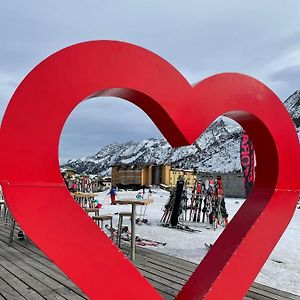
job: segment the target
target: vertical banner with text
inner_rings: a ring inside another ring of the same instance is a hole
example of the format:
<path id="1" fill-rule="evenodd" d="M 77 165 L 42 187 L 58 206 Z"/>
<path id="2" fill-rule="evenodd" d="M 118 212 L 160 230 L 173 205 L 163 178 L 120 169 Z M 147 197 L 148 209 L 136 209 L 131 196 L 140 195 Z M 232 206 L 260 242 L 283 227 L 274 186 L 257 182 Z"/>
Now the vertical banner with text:
<path id="1" fill-rule="evenodd" d="M 253 145 L 249 137 L 245 131 L 243 131 L 240 146 L 240 157 L 241 163 L 244 179 L 244 184 L 246 195 L 247 198 L 253 186 L 255 177 L 255 154 L 254 150 Z"/>

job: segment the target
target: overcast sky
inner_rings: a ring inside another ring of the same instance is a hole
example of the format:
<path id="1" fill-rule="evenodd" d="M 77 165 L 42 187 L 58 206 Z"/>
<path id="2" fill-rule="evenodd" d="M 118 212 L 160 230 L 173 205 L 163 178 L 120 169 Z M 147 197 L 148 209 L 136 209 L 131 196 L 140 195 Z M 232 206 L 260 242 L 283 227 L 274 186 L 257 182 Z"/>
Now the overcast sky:
<path id="1" fill-rule="evenodd" d="M 42 60 L 54 52 L 71 44 L 89 40 L 97 40 L 106 39 L 127 41 L 145 47 L 163 57 L 176 67 L 192 83 L 219 72 L 240 72 L 253 76 L 267 84 L 283 101 L 300 86 L 300 0 L 277 0 L 226 1 L 200 0 L 190 1 L 160 0 L 143 1 L 83 0 L 61 1 L 56 0 L 42 1 L 21 0 L 7 1 L 1 0 L 0 5 L 0 113 L 1 119 L 12 94 L 20 82 L 31 69 Z M 60 161 L 96 153 L 103 146 L 114 141 L 121 142 L 131 140 L 139 140 L 149 137 L 162 137 L 149 118 L 138 108 L 123 100 L 106 98 L 95 101 L 90 100 L 81 104 L 72 112 L 63 131 L 60 146 Z"/>

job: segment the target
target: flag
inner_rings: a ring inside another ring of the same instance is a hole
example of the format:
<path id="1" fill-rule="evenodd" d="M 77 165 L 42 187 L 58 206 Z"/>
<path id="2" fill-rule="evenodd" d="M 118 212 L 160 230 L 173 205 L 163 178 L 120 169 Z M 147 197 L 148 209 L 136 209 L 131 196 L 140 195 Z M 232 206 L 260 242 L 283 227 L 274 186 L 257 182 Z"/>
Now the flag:
<path id="1" fill-rule="evenodd" d="M 253 145 L 249 137 L 245 131 L 243 131 L 240 146 L 240 157 L 243 174 L 244 180 L 244 184 L 246 195 L 247 196 L 248 196 L 253 186 L 255 177 L 255 154 L 254 150 Z"/>

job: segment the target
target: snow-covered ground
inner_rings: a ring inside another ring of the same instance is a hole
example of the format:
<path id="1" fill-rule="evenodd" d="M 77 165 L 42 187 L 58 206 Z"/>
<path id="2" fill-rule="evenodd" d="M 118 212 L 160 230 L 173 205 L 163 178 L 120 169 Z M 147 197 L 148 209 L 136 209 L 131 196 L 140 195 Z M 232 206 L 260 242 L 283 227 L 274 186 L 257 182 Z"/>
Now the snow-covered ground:
<path id="1" fill-rule="evenodd" d="M 169 192 L 159 189 L 155 189 L 152 197 L 155 202 L 147 206 L 146 216 L 151 225 L 142 224 L 136 226 L 137 235 L 144 238 L 166 242 L 166 246 L 149 247 L 156 251 L 179 257 L 192 262 L 199 263 L 207 252 L 205 243 L 209 244 L 214 242 L 222 232 L 223 228 L 221 226 L 215 230 L 206 228 L 202 223 L 185 223 L 193 228 L 198 228 L 202 232 L 186 232 L 158 226 L 163 213 L 162 209 L 168 198 Z M 300 209 L 297 209 L 293 218 L 287 229 L 261 271 L 255 281 L 296 294 L 300 295 Z M 131 211 L 131 205 L 110 205 L 110 200 L 106 192 L 98 194 L 97 198 L 103 206 L 101 210 L 102 214 L 124 211 Z M 226 201 L 226 207 L 229 214 L 229 220 L 237 212 L 245 199 L 232 199 L 228 198 Z M 118 191 L 118 199 L 136 196 L 137 192 L 126 191 Z M 114 226 L 117 225 L 118 219 L 117 214 L 114 218 Z M 124 219 L 124 225 L 130 224 L 129 220 Z M 140 214 L 140 208 L 137 206 L 137 213 Z"/>

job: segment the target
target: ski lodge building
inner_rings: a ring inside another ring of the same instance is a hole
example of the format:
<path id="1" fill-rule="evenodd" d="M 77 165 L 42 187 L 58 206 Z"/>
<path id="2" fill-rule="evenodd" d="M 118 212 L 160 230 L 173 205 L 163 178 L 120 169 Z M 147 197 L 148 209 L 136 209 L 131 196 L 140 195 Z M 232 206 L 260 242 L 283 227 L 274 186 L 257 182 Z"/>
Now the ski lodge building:
<path id="1" fill-rule="evenodd" d="M 178 179 L 181 175 L 185 180 L 187 187 L 193 187 L 195 182 L 197 178 L 197 172 L 194 170 L 186 170 L 177 168 L 173 168 L 169 165 L 152 165 L 130 164 L 118 164 L 112 166 L 112 173 L 111 178 L 112 182 L 112 186 L 117 186 L 120 188 L 125 187 L 138 188 L 142 186 L 159 185 L 170 187 L 175 187 Z"/>

